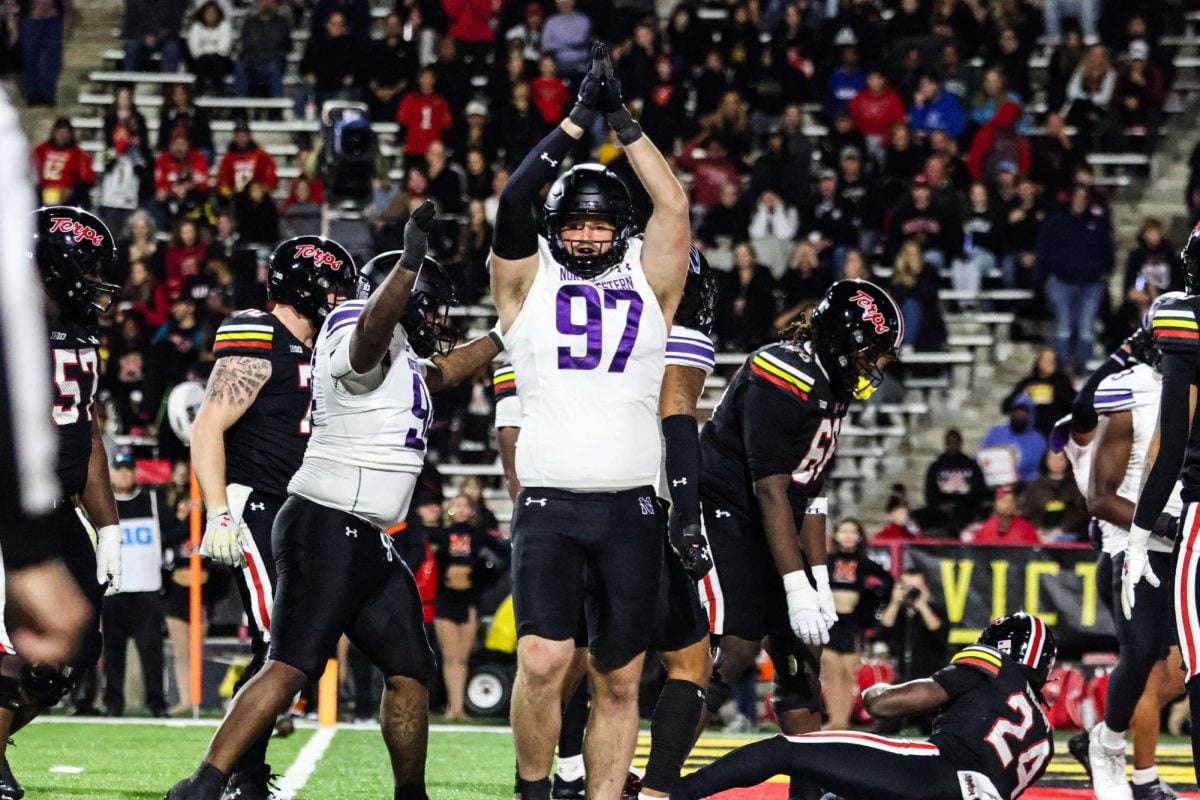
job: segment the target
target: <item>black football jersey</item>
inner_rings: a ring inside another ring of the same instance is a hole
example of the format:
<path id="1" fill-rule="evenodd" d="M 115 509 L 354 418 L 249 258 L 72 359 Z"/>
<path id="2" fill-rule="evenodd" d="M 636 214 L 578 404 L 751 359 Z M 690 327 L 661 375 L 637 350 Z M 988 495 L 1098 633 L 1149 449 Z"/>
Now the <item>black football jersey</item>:
<path id="1" fill-rule="evenodd" d="M 701 498 L 749 519 L 756 519 L 759 513 L 753 487 L 754 480 L 773 475 L 791 474 L 791 497 L 798 521 L 802 519 L 808 499 L 820 493 L 848 405 L 837 398 L 822 367 L 812 353 L 810 344 L 775 343 L 752 353 L 730 382 L 709 423 L 704 426 L 701 435 L 703 473 Z"/>
<path id="2" fill-rule="evenodd" d="M 86 482 L 93 441 L 93 420 L 99 363 L 99 339 L 94 331 L 74 323 L 51 317 L 47 321 L 52 361 L 52 416 L 58 432 L 58 449 L 57 472 L 64 495 L 74 495 L 82 491 Z"/>
<path id="3" fill-rule="evenodd" d="M 227 482 L 250 486 L 257 491 L 283 498 L 287 496 L 287 484 L 301 464 L 311 430 L 310 416 L 312 351 L 294 336 L 276 316 L 259 311 L 240 311 L 229 316 L 218 329 L 213 351 L 217 359 L 236 356 L 268 359 L 271 363 L 271 376 L 243 415 L 225 434 Z"/>
<path id="4" fill-rule="evenodd" d="M 1189 377 L 1192 383 L 1200 385 L 1200 296 L 1190 296 L 1183 299 L 1166 303 L 1156 310 L 1152 322 L 1153 341 L 1162 354 L 1161 371 Z M 1180 477 L 1182 487 L 1181 496 L 1185 502 L 1200 501 L 1200 419 L 1193 422 Z"/>
<path id="5" fill-rule="evenodd" d="M 951 665 L 931 676 L 948 694 L 950 699 L 934 720 L 931 742 L 938 745 L 943 755 L 960 769 L 983 772 L 1005 798 L 1016 798 L 1045 772 L 1054 752 L 1052 731 L 1038 696 L 1029 684 L 1021 667 L 1006 654 L 989 646 L 976 644 L 965 648 L 953 657 Z"/>
<path id="6" fill-rule="evenodd" d="M 690 251 L 689 268 L 683 293 L 675 314 L 673 324 L 711 336 L 715 317 L 715 308 L 717 296 L 716 277 L 705 259 L 704 260 L 693 246 Z"/>

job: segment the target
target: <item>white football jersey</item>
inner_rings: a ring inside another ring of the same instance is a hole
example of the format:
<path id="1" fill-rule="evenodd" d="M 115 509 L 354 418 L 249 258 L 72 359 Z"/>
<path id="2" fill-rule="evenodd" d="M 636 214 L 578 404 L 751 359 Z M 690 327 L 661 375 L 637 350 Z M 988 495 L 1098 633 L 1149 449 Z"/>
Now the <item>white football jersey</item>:
<path id="1" fill-rule="evenodd" d="M 1132 367 L 1109 376 L 1100 383 L 1094 399 L 1094 409 L 1101 414 L 1130 411 L 1133 418 L 1133 442 L 1125 477 L 1117 491 L 1119 496 L 1136 503 L 1139 495 L 1146 455 L 1156 427 L 1160 401 L 1162 379 L 1158 371 L 1144 364 L 1137 364 Z M 1109 522 L 1100 521 L 1104 552 L 1111 554 L 1124 551 L 1129 532 Z M 1163 511 L 1176 517 L 1181 514 L 1182 504 L 1180 493 L 1181 485 L 1177 482 Z M 1160 552 L 1172 552 L 1174 542 L 1163 537 L 1151 536 L 1148 549 Z"/>
<path id="2" fill-rule="evenodd" d="M 347 301 L 328 316 L 313 349 L 312 385 L 313 389 L 312 431 L 302 465 L 289 484 L 289 491 L 319 504 L 348 512 L 384 529 L 401 521 L 407 513 L 413 483 L 409 476 L 421 471 L 426 451 L 425 439 L 432 417 L 432 404 L 422 368 L 402 326 L 397 324 L 384 362 L 365 375 L 356 374 L 350 366 L 350 339 L 366 301 Z"/>
<path id="3" fill-rule="evenodd" d="M 659 303 L 642 270 L 640 238 L 630 240 L 623 262 L 595 279 L 582 279 L 555 262 L 544 239 L 539 240 L 539 266 L 520 313 L 503 336 L 512 361 L 522 401 L 522 431 L 517 445 L 516 466 L 522 486 L 559 488 L 580 491 L 616 491 L 654 484 L 660 460 L 658 406 L 668 331 Z"/>

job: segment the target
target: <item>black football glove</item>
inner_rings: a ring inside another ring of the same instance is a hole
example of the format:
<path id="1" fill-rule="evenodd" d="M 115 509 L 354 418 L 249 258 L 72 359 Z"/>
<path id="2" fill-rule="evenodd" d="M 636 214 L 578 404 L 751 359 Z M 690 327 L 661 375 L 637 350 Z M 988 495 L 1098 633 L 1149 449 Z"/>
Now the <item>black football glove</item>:
<path id="1" fill-rule="evenodd" d="M 417 270 L 422 263 L 428 250 L 428 234 L 432 227 L 436 211 L 434 201 L 426 200 L 418 209 L 412 212 L 405 226 L 403 235 L 404 243 L 403 251 L 399 264 L 403 268 L 413 271 Z"/>
<path id="2" fill-rule="evenodd" d="M 1140 327 L 1124 340 L 1123 344 L 1129 348 L 1129 359 L 1140 363 L 1152 365 L 1157 364 L 1158 354 L 1154 344 L 1152 332 Z"/>
<path id="3" fill-rule="evenodd" d="M 607 46 L 600 42 L 595 42 L 592 49 L 592 59 L 590 67 L 580 83 L 576 104 L 568 115 L 572 122 L 586 130 L 590 129 L 601 107 L 606 64 L 608 60 Z"/>
<path id="4" fill-rule="evenodd" d="M 611 75 L 612 67 L 606 58 L 607 69 L 609 76 L 605 78 L 601 102 L 601 108 L 609 125 L 616 133 L 620 142 L 626 146 L 634 142 L 642 136 L 642 131 L 639 124 L 634 121 L 630 112 L 624 103 L 621 83 L 616 77 Z"/>
<path id="5" fill-rule="evenodd" d="M 700 524 L 692 523 L 681 527 L 675 524 L 669 524 L 671 545 L 682 565 L 685 572 L 694 580 L 699 581 L 711 570 L 713 565 L 707 542 L 702 534 Z"/>

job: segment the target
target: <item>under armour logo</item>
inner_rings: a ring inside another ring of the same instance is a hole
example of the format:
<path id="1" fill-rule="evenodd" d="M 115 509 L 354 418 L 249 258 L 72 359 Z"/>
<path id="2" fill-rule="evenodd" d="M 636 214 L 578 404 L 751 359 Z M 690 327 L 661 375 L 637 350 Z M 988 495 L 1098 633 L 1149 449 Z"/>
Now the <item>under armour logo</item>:
<path id="1" fill-rule="evenodd" d="M 671 483 L 672 487 L 674 487 L 688 484 L 688 479 L 685 477 L 678 479 L 672 479 Z"/>
<path id="2" fill-rule="evenodd" d="M 538 498 L 526 497 L 524 504 L 527 507 L 536 504 L 541 507 L 545 507 L 547 503 L 547 498 Z"/>
<path id="3" fill-rule="evenodd" d="M 655 515 L 655 510 L 653 500 L 647 497 L 638 497 L 640 509 L 642 515 L 651 516 Z"/>
<path id="4" fill-rule="evenodd" d="M 261 511 L 265 510 L 265 503 L 259 502 L 257 503 L 251 503 L 249 508 L 253 511 Z"/>
<path id="5" fill-rule="evenodd" d="M 543 152 L 540 157 L 540 158 L 548 163 L 552 167 L 558 167 L 559 161 L 552 158 L 546 153 Z"/>
<path id="6" fill-rule="evenodd" d="M 716 509 L 714 512 L 715 517 L 719 519 L 731 517 L 731 512 L 725 511 L 721 509 Z"/>
<path id="7" fill-rule="evenodd" d="M 358 532 L 354 527 L 347 526 L 345 529 L 345 536 L 350 537 L 357 538 Z"/>

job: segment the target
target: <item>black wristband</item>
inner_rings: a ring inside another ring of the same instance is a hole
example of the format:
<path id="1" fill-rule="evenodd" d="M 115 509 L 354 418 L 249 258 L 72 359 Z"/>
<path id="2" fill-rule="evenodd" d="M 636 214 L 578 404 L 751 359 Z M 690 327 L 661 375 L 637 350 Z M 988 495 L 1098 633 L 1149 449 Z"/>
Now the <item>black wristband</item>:
<path id="1" fill-rule="evenodd" d="M 623 106 L 620 110 L 606 115 L 606 120 L 617 136 L 622 145 L 627 146 L 641 138 L 643 134 L 641 127 L 632 117 L 627 108 Z"/>
<path id="2" fill-rule="evenodd" d="M 597 117 L 597 111 L 587 107 L 580 103 L 576 103 L 568 115 L 570 121 L 586 131 L 590 131 Z"/>
<path id="3" fill-rule="evenodd" d="M 495 329 L 488 330 L 487 336 L 497 348 L 497 353 L 504 352 L 505 346 L 501 337 Z"/>
<path id="4" fill-rule="evenodd" d="M 672 503 L 672 515 L 681 525 L 698 524 L 700 520 L 699 486 L 701 470 L 701 453 L 696 418 L 689 414 L 675 414 L 662 420 L 661 426 L 665 443 L 665 470 Z"/>

